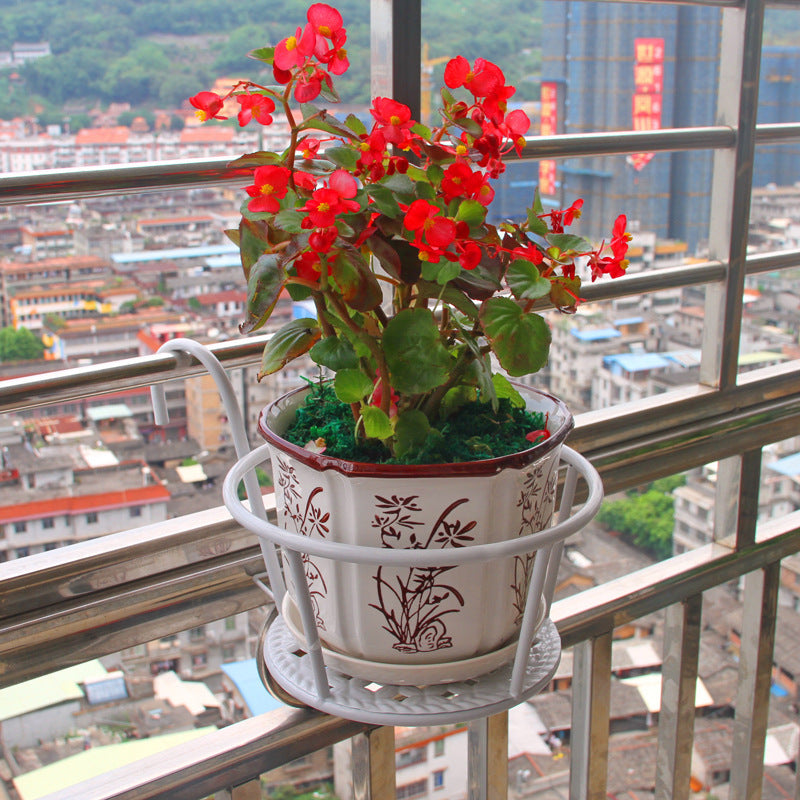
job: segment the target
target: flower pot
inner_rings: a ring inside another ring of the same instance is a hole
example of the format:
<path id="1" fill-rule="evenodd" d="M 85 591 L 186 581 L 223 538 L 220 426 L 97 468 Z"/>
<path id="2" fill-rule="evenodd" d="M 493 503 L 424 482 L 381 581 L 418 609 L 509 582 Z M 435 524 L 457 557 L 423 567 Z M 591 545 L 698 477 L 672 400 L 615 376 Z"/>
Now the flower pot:
<path id="1" fill-rule="evenodd" d="M 345 461 L 303 449 L 282 438 L 309 389 L 296 390 L 275 401 L 262 412 L 259 428 L 271 451 L 278 524 L 286 530 L 332 542 L 390 548 L 441 549 L 496 542 L 534 533 L 550 525 L 555 499 L 560 448 L 572 426 L 572 415 L 561 401 L 539 391 L 518 386 L 530 410 L 545 413 L 550 438 L 520 453 L 483 461 L 438 465 L 381 465 Z M 372 566 L 303 555 L 304 570 L 318 631 L 329 663 L 353 675 L 397 683 L 398 671 L 438 665 L 420 673 L 430 683 L 465 679 L 488 671 L 514 658 L 514 643 L 524 609 L 535 553 L 455 566 L 417 567 Z M 291 580 L 287 580 L 288 593 L 282 613 L 288 626 L 302 638 Z M 551 598 L 544 598 L 539 625 Z"/>

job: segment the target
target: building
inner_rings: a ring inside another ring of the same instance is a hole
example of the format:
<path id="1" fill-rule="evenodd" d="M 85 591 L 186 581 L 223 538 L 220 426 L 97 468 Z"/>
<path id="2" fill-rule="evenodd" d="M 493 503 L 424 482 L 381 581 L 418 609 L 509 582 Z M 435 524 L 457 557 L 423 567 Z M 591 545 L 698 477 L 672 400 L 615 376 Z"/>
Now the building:
<path id="1" fill-rule="evenodd" d="M 85 466 L 76 466 L 74 455 L 61 448 L 44 447 L 33 451 L 22 444 L 4 449 L 4 469 L 0 486 L 0 561 L 11 560 L 134 527 L 165 520 L 169 492 L 150 467 L 142 461 L 118 462 L 110 451 L 86 446 L 77 446 Z M 89 462 L 106 464 L 94 467 L 88 466 Z"/>

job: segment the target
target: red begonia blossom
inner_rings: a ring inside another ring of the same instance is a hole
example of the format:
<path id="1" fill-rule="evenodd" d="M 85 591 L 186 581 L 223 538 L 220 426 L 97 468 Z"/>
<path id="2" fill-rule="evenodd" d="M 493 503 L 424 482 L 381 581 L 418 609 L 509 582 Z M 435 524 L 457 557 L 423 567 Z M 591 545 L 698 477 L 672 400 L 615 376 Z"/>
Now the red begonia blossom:
<path id="1" fill-rule="evenodd" d="M 463 86 L 476 97 L 487 97 L 493 95 L 504 87 L 505 79 L 501 70 L 493 63 L 481 58 L 476 59 L 472 69 L 467 59 L 460 55 L 448 62 L 444 74 L 444 80 L 447 86 L 452 89 Z"/>
<path id="2" fill-rule="evenodd" d="M 213 92 L 207 91 L 202 91 L 190 98 L 190 104 L 196 108 L 195 116 L 202 122 L 212 119 L 224 120 L 227 117 L 219 116 L 218 112 L 222 110 L 224 100 L 220 96 Z"/>
<path id="3" fill-rule="evenodd" d="M 271 114 L 275 109 L 275 104 L 271 97 L 261 94 L 257 94 L 245 93 L 236 97 L 241 107 L 237 118 L 240 126 L 246 126 L 254 117 L 261 125 L 270 125 L 273 120 Z"/>
<path id="4" fill-rule="evenodd" d="M 248 203 L 248 209 L 252 212 L 263 212 L 276 213 L 281 209 L 278 200 L 284 197 L 287 193 L 290 174 L 289 169 L 272 165 L 258 166 L 254 171 L 254 184 L 245 188 L 252 199 Z"/>
<path id="5" fill-rule="evenodd" d="M 316 35 L 313 24 L 309 23 L 302 29 L 298 27 L 294 36 L 290 36 L 280 41 L 274 52 L 274 64 L 279 70 L 289 71 L 294 67 L 302 66 L 308 57 L 313 55 L 316 41 Z"/>
<path id="6" fill-rule="evenodd" d="M 358 191 L 358 186 L 354 177 L 344 169 L 338 169 L 332 174 L 327 185 L 315 190 L 310 199 L 299 210 L 307 212 L 310 223 L 314 228 L 329 228 L 335 225 L 337 215 L 360 210 L 360 204 L 352 199 Z"/>
<path id="7" fill-rule="evenodd" d="M 410 129 L 416 124 L 411 118 L 411 111 L 409 107 L 390 98 L 376 97 L 373 102 L 371 113 L 378 125 L 386 141 L 393 144 L 402 145 L 408 141 Z"/>
<path id="8" fill-rule="evenodd" d="M 424 236 L 424 242 L 433 247 L 440 250 L 450 246 L 456 237 L 456 223 L 451 219 L 442 215 L 440 209 L 436 206 L 423 199 L 417 199 L 409 206 L 404 218 L 405 227 L 416 234 L 415 246 L 419 247 Z"/>

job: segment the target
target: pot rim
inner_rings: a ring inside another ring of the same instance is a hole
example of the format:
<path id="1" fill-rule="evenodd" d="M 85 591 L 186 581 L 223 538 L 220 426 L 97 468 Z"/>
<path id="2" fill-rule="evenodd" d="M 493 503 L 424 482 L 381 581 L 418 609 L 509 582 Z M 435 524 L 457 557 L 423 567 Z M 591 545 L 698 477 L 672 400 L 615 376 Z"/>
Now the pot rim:
<path id="1" fill-rule="evenodd" d="M 574 426 L 573 416 L 564 402 L 555 396 L 536 388 L 514 383 L 517 389 L 535 394 L 554 403 L 564 416 L 564 421 L 556 431 L 552 431 L 547 439 L 525 450 L 495 458 L 465 462 L 403 465 L 350 461 L 307 450 L 284 439 L 269 428 L 266 421 L 273 409 L 298 393 L 304 393 L 310 390 L 306 385 L 290 391 L 268 404 L 259 414 L 258 431 L 267 443 L 302 463 L 319 471 L 331 469 L 345 475 L 360 477 L 400 478 L 417 477 L 449 477 L 493 475 L 507 468 L 522 468 L 549 454 L 563 443 Z"/>

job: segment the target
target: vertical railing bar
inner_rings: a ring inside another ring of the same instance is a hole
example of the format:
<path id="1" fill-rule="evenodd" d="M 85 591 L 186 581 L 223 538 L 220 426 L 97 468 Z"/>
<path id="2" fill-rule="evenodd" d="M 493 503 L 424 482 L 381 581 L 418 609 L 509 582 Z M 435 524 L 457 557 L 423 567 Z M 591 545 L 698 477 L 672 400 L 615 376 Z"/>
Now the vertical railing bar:
<path id="1" fill-rule="evenodd" d="M 256 778 L 243 784 L 233 787 L 230 796 L 230 800 L 262 800 L 262 793 L 260 779 Z"/>
<path id="2" fill-rule="evenodd" d="M 611 654 L 613 632 L 609 631 L 597 637 L 581 642 L 574 647 L 572 690 L 572 719 L 570 740 L 571 756 L 570 762 L 569 800 L 606 800 L 610 707 Z"/>
<path id="3" fill-rule="evenodd" d="M 743 7 L 723 8 L 720 71 L 717 104 L 717 124 L 729 125 L 737 130 L 735 151 L 717 150 L 714 155 L 709 236 L 709 258 L 728 264 L 728 274 L 724 285 L 712 284 L 707 287 L 705 323 L 702 350 L 700 382 L 725 389 L 736 384 L 742 317 L 742 298 L 746 268 L 747 235 L 751 197 L 764 7 L 762 0 L 745 0 Z"/>
<path id="4" fill-rule="evenodd" d="M 780 562 L 776 562 L 745 576 L 738 687 L 735 708 L 731 765 L 730 800 L 759 800 L 762 792 L 763 774 L 763 759 L 770 699 L 778 594 L 780 583 Z"/>
<path id="5" fill-rule="evenodd" d="M 758 514 L 761 474 L 762 452 L 761 447 L 746 451 L 741 455 L 739 489 L 739 497 L 736 533 L 736 548 L 741 549 L 755 543 Z"/>
<path id="6" fill-rule="evenodd" d="M 371 86 L 372 96 L 383 96 L 390 97 L 408 106 L 414 119 L 420 119 L 421 93 L 421 0 L 370 0 L 371 62 Z"/>
<path id="7" fill-rule="evenodd" d="M 395 774 L 395 736 L 393 727 L 384 726 L 356 736 L 352 738 L 352 760 L 353 800 L 396 800 Z"/>
<path id="8" fill-rule="evenodd" d="M 505 800 L 508 795 L 508 712 L 504 711 L 498 714 L 470 722 L 468 728 L 468 800 Z"/>
<path id="9" fill-rule="evenodd" d="M 663 650 L 661 703 L 658 724 L 658 742 L 655 791 L 655 800 L 688 800 L 690 793 L 691 765 L 697 686 L 699 645 L 701 630 L 702 595 L 698 594 L 666 609 Z"/>

